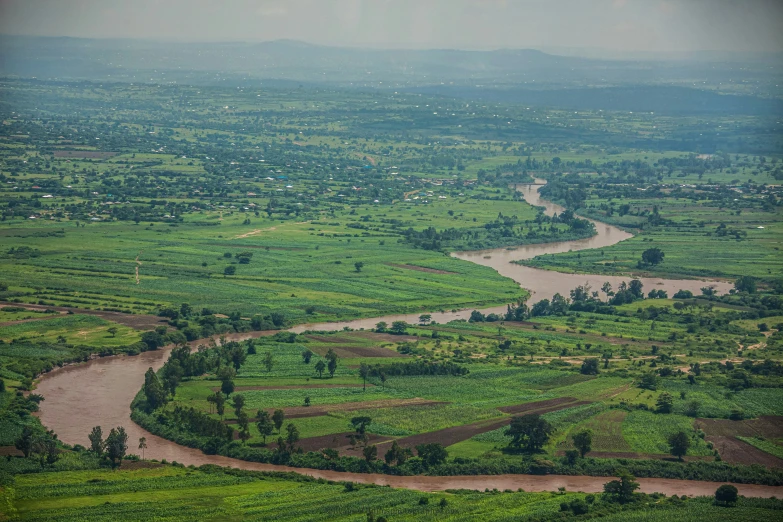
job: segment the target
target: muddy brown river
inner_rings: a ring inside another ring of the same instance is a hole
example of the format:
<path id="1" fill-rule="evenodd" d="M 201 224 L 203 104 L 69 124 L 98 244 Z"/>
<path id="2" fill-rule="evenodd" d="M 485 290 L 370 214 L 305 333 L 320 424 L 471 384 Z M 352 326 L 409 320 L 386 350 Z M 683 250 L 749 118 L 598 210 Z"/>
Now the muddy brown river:
<path id="1" fill-rule="evenodd" d="M 246 462 L 221 456 L 211 456 L 150 434 L 131 421 L 129 405 L 144 381 L 144 374 L 148 368 L 159 369 L 168 357 L 168 348 L 133 357 L 119 356 L 96 359 L 83 364 L 64 367 L 43 375 L 35 392 L 45 396 L 39 415 L 43 424 L 57 433 L 60 439 L 66 443 L 88 445 L 88 434 L 93 427 L 100 425 L 105 432 L 116 426 L 124 426 L 130 438 L 129 451 L 134 453 L 140 436 L 147 439 L 146 458 L 165 459 L 189 465 L 211 464 L 260 471 L 291 471 L 318 478 L 350 481 L 429 491 L 452 489 L 524 489 L 528 491 L 553 491 L 562 486 L 571 491 L 600 492 L 609 478 L 601 477 L 547 475 L 543 476 L 517 475 L 432 477 L 428 476 L 401 477 L 375 474 L 362 474 L 315 470 Z M 530 303 L 558 292 L 565 296 L 572 287 L 586 282 L 597 288 L 607 279 L 614 285 L 629 278 L 586 275 L 568 275 L 511 264 L 512 260 L 527 259 L 543 254 L 609 246 L 632 236 L 620 229 L 596 222 L 598 234 L 586 240 L 525 246 L 512 250 L 501 249 L 453 254 L 458 258 L 489 266 L 533 292 Z M 683 495 L 712 495 L 720 483 L 663 479 L 639 479 L 642 491 Z M 379 321 L 390 323 L 396 320 L 416 321 L 419 315 L 402 315 L 335 323 L 297 326 L 291 330 L 298 332 L 308 329 L 339 330 L 346 326 L 353 328 L 371 328 Z M 658 279 L 642 279 L 646 288 L 663 288 L 671 293 L 681 288 L 697 290 L 706 283 L 702 281 L 677 281 Z M 783 496 L 783 487 L 736 484 L 742 495 L 760 497 Z M 548 213 L 561 212 L 561 208 L 538 198 L 539 185 L 518 186 L 529 203 L 546 207 Z M 453 313 L 433 313 L 433 319 L 439 322 L 468 317 L 470 310 Z M 728 283 L 715 283 L 722 292 L 728 291 Z M 229 338 L 243 339 L 256 334 L 238 334 Z M 483 310 L 505 312 L 505 306 Z"/>

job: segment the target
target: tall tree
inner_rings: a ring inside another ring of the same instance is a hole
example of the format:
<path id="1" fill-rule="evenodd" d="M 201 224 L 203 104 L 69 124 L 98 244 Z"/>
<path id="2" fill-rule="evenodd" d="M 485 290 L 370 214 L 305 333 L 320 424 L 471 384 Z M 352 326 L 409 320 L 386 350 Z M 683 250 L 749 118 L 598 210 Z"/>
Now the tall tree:
<path id="1" fill-rule="evenodd" d="M 147 447 L 146 437 L 140 437 L 139 442 L 138 449 L 141 450 L 142 454 L 142 460 L 144 460 L 144 452 Z"/>
<path id="2" fill-rule="evenodd" d="M 90 450 L 94 453 L 100 458 L 103 454 L 105 446 L 103 441 L 102 428 L 99 426 L 94 426 L 92 430 L 88 436 L 88 438 L 90 441 Z"/>
<path id="3" fill-rule="evenodd" d="M 363 455 L 366 461 L 369 463 L 376 459 L 378 453 L 377 446 L 373 445 L 368 445 L 363 448 Z"/>
<path id="4" fill-rule="evenodd" d="M 235 394 L 232 400 L 235 413 L 238 418 L 245 404 L 245 397 L 240 394 Z"/>
<path id="5" fill-rule="evenodd" d="M 295 448 L 296 443 L 299 441 L 300 435 L 298 428 L 292 423 L 289 423 L 286 427 L 287 431 L 286 440 L 288 447 L 288 452 L 293 452 Z"/>
<path id="6" fill-rule="evenodd" d="M 539 451 L 547 441 L 553 429 L 550 423 L 537 414 L 530 414 L 526 415 L 513 417 L 510 426 L 504 433 L 511 436 L 512 440 L 508 445 L 517 448 L 522 448 L 526 451 L 531 452 Z"/>
<path id="7" fill-rule="evenodd" d="M 579 452 L 583 458 L 591 449 L 592 439 L 592 431 L 588 429 L 583 429 L 573 435 L 572 439 L 573 439 L 574 446 Z"/>
<path id="8" fill-rule="evenodd" d="M 634 491 L 640 487 L 639 483 L 635 481 L 635 477 L 624 471 L 620 472 L 619 480 L 614 480 L 609 482 L 604 485 L 604 492 L 613 500 L 622 504 L 630 502 L 633 498 Z"/>
<path id="9" fill-rule="evenodd" d="M 272 420 L 277 431 L 279 434 L 285 419 L 285 412 L 280 409 L 276 409 L 273 413 Z"/>
<path id="10" fill-rule="evenodd" d="M 106 453 L 111 462 L 113 467 L 119 466 L 127 451 L 128 436 L 123 426 L 120 426 L 112 429 L 106 439 Z"/>
<path id="11" fill-rule="evenodd" d="M 144 392 L 148 407 L 150 411 L 154 410 L 166 404 L 166 393 L 157 376 L 151 367 L 150 367 L 145 374 L 145 379 Z"/>
<path id="12" fill-rule="evenodd" d="M 326 364 L 322 361 L 324 360 L 319 360 L 315 365 L 315 370 L 318 374 L 320 379 L 321 377 L 322 379 L 322 374 L 325 369 L 326 369 Z"/>
<path id="13" fill-rule="evenodd" d="M 681 461 L 686 454 L 690 446 L 690 440 L 687 434 L 683 431 L 679 431 L 668 436 L 668 441 L 670 449 L 670 453 Z"/>
<path id="14" fill-rule="evenodd" d="M 274 425 L 267 411 L 259 410 L 257 414 L 257 419 L 256 426 L 260 434 L 263 438 L 263 443 L 266 444 L 266 438 L 273 433 Z"/>
<path id="15" fill-rule="evenodd" d="M 368 375 L 369 377 L 370 370 L 369 366 L 365 363 L 361 363 L 360 365 L 359 372 L 363 380 L 363 391 L 366 391 L 366 382 Z"/>

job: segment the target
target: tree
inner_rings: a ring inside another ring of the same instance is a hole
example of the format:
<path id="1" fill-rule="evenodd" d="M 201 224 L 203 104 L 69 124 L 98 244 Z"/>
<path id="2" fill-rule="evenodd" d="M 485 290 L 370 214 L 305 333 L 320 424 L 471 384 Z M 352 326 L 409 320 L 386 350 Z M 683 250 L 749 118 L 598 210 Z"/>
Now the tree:
<path id="1" fill-rule="evenodd" d="M 107 332 L 114 338 L 118 332 L 119 331 L 117 327 L 113 326 L 107 329 Z"/>
<path id="2" fill-rule="evenodd" d="M 113 467 L 119 466 L 127 451 L 128 436 L 125 430 L 122 426 L 112 429 L 106 439 L 106 453 L 111 462 Z"/>
<path id="3" fill-rule="evenodd" d="M 633 492 L 640 487 L 639 483 L 635 481 L 635 477 L 624 471 L 620 473 L 619 480 L 614 480 L 609 482 L 604 485 L 604 493 L 612 500 L 623 504 L 629 502 L 633 499 Z"/>
<path id="4" fill-rule="evenodd" d="M 392 444 L 391 448 L 387 452 L 384 457 L 385 462 L 389 465 L 396 464 L 397 466 L 401 465 L 411 456 L 412 452 L 408 448 L 404 449 L 398 445 L 396 439 Z"/>
<path id="5" fill-rule="evenodd" d="M 418 456 L 422 459 L 423 463 L 427 467 L 435 466 L 445 462 L 448 456 L 447 450 L 439 443 L 424 443 L 426 444 L 417 445 L 416 448 Z"/>
<path id="6" fill-rule="evenodd" d="M 154 331 L 146 331 L 141 336 L 141 342 L 147 345 L 149 350 L 155 350 L 164 344 L 163 337 L 158 332 Z"/>
<path id="7" fill-rule="evenodd" d="M 642 254 L 642 260 L 644 264 L 651 265 L 656 265 L 662 262 L 665 256 L 664 252 L 658 248 L 652 248 L 645 250 Z"/>
<path id="8" fill-rule="evenodd" d="M 102 430 L 100 426 L 95 426 L 92 430 L 88 436 L 90 443 L 90 450 L 94 453 L 100 458 L 103 454 L 105 446 L 103 439 Z"/>
<path id="9" fill-rule="evenodd" d="M 366 391 L 366 382 L 368 375 L 369 377 L 370 370 L 369 366 L 365 363 L 361 363 L 360 366 L 359 371 L 360 375 L 363 380 L 363 391 Z"/>
<path id="10" fill-rule="evenodd" d="M 727 484 L 719 486 L 715 493 L 715 500 L 716 504 L 720 505 L 729 506 L 733 505 L 737 502 L 738 498 L 738 491 L 736 487 L 732 485 Z"/>
<path id="11" fill-rule="evenodd" d="M 246 411 L 240 410 L 237 415 L 237 423 L 239 427 L 239 437 L 243 444 L 250 438 L 249 425 L 249 419 Z"/>
<path id="12" fill-rule="evenodd" d="M 658 377 L 655 373 L 649 372 L 644 374 L 643 374 L 638 387 L 643 389 L 647 389 L 653 391 L 657 390 Z"/>
<path id="13" fill-rule="evenodd" d="M 337 368 L 337 359 L 335 358 L 330 358 L 328 362 L 327 367 L 330 377 L 334 377 L 335 372 Z"/>
<path id="14" fill-rule="evenodd" d="M 22 428 L 22 432 L 19 437 L 15 441 L 15 448 L 23 452 L 25 458 L 29 457 L 33 450 L 34 438 L 34 433 L 32 428 L 26 425 Z"/>
<path id="15" fill-rule="evenodd" d="M 230 276 L 235 275 L 236 271 L 236 267 L 233 265 L 229 265 L 224 268 L 224 275 L 226 276 Z"/>
<path id="16" fill-rule="evenodd" d="M 309 364 L 313 355 L 314 355 L 312 351 L 308 349 L 307 349 L 302 352 L 303 363 L 304 362 L 305 364 Z"/>
<path id="17" fill-rule="evenodd" d="M 362 453 L 365 459 L 368 463 L 373 462 L 371 461 L 376 460 L 378 451 L 377 450 L 377 446 L 373 445 L 368 445 L 370 446 L 365 446 Z"/>
<path id="18" fill-rule="evenodd" d="M 140 437 L 139 442 L 138 449 L 141 450 L 142 454 L 142 461 L 144 458 L 144 452 L 147 447 L 146 437 Z"/>
<path id="19" fill-rule="evenodd" d="M 386 374 L 384 372 L 380 372 L 379 374 L 379 378 L 381 382 L 383 388 L 385 389 L 385 383 L 387 380 Z"/>
<path id="20" fill-rule="evenodd" d="M 287 429 L 286 442 L 288 446 L 289 452 L 293 451 L 296 443 L 299 441 L 300 436 L 298 428 L 292 423 L 289 423 L 286 428 Z"/>
<path id="21" fill-rule="evenodd" d="M 390 329 L 390 332 L 396 335 L 401 335 L 406 333 L 408 325 L 405 321 L 394 321 Z"/>
<path id="22" fill-rule="evenodd" d="M 633 279 L 629 284 L 628 291 L 632 294 L 634 298 L 639 299 L 643 299 L 644 296 L 643 291 L 643 283 L 638 279 Z"/>
<path id="23" fill-rule="evenodd" d="M 537 414 L 530 414 L 526 415 L 513 417 L 510 425 L 505 432 L 505 434 L 511 436 L 513 440 L 508 445 L 515 448 L 522 448 L 528 452 L 534 452 L 540 450 L 547 441 L 553 429 L 550 423 Z"/>
<path id="24" fill-rule="evenodd" d="M 376 332 L 382 333 L 386 331 L 388 324 L 385 322 L 381 321 L 376 324 L 375 327 Z"/>
<path id="25" fill-rule="evenodd" d="M 226 396 L 227 398 L 234 391 L 235 387 L 233 380 L 227 379 L 228 380 L 223 380 L 221 383 L 221 390 Z"/>
<path id="26" fill-rule="evenodd" d="M 272 420 L 277 431 L 279 433 L 284 422 L 285 414 L 283 410 L 278 409 L 273 412 L 272 416 Z"/>
<path id="27" fill-rule="evenodd" d="M 697 400 L 692 400 L 687 403 L 685 409 L 685 415 L 692 417 L 697 417 L 701 405 Z M 689 377 L 693 377 L 690 374 Z"/>
<path id="28" fill-rule="evenodd" d="M 367 427 L 371 424 L 372 420 L 369 416 L 356 416 L 358 417 L 353 417 L 350 421 L 354 428 L 357 434 L 365 434 Z"/>
<path id="29" fill-rule="evenodd" d="M 213 396 L 213 401 L 215 404 L 217 413 L 222 419 L 224 415 L 225 411 L 225 405 L 226 399 L 221 392 L 216 392 Z"/>
<path id="30" fill-rule="evenodd" d="M 431 314 L 423 314 L 419 316 L 419 323 L 425 325 L 430 322 L 432 317 Z"/>
<path id="31" fill-rule="evenodd" d="M 588 358 L 583 361 L 581 366 L 580 373 L 586 375 L 597 375 L 599 372 L 599 360 L 596 358 Z"/>
<path id="32" fill-rule="evenodd" d="M 232 400 L 233 402 L 234 410 L 237 417 L 239 417 L 241 411 L 245 404 L 245 399 L 243 395 L 239 394 L 235 394 Z"/>
<path id="33" fill-rule="evenodd" d="M 273 368 L 274 362 L 273 356 L 271 352 L 266 352 L 265 354 L 263 363 L 265 367 L 267 372 L 271 372 L 272 368 Z"/>
<path id="34" fill-rule="evenodd" d="M 321 377 L 322 379 L 322 374 L 325 369 L 326 369 L 326 364 L 322 361 L 324 360 L 319 360 L 315 365 L 315 370 L 318 374 L 320 379 Z"/>
<path id="35" fill-rule="evenodd" d="M 735 289 L 739 292 L 746 292 L 752 294 L 756 292 L 757 285 L 756 284 L 756 280 L 753 276 L 744 275 L 737 279 L 734 285 Z"/>
<path id="36" fill-rule="evenodd" d="M 683 456 L 686 455 L 690 445 L 690 440 L 687 434 L 683 431 L 679 431 L 668 436 L 668 441 L 670 448 L 670 453 L 681 461 Z"/>
<path id="37" fill-rule="evenodd" d="M 656 411 L 659 413 L 671 413 L 673 406 L 673 399 L 672 395 L 667 392 L 662 392 L 659 396 L 656 401 Z"/>
<path id="38" fill-rule="evenodd" d="M 572 436 L 574 446 L 579 452 L 580 456 L 584 458 L 586 454 L 590 452 L 591 448 L 592 440 L 592 431 L 588 429 L 583 429 Z"/>
<path id="39" fill-rule="evenodd" d="M 144 391 L 148 408 L 151 411 L 163 406 L 167 401 L 166 393 L 157 376 L 153 369 L 149 368 L 145 374 L 145 380 Z"/>
<path id="40" fill-rule="evenodd" d="M 611 283 L 610 282 L 606 282 L 602 285 L 601 290 L 607 297 L 607 298 L 613 296 L 614 294 Z"/>
<path id="41" fill-rule="evenodd" d="M 260 434 L 263 438 L 263 443 L 266 444 L 266 438 L 273 433 L 274 425 L 272 420 L 269 415 L 267 411 L 259 410 L 257 414 L 257 419 L 256 426 Z"/>

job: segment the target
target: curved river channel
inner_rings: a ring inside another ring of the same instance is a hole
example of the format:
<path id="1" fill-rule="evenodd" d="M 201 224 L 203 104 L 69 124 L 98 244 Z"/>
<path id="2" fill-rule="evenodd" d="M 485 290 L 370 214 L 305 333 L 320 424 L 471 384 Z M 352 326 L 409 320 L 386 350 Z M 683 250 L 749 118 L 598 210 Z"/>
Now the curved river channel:
<path id="1" fill-rule="evenodd" d="M 147 368 L 159 369 L 168 357 L 168 348 L 133 357 L 119 356 L 95 359 L 83 364 L 67 366 L 50 372 L 41 378 L 35 392 L 45 396 L 39 415 L 42 423 L 57 433 L 60 439 L 66 443 L 88 445 L 88 434 L 93 427 L 99 425 L 105 430 L 121 425 L 128 431 L 131 453 L 135 450 L 134 442 L 145 436 L 147 440 L 146 457 L 196 465 L 208 464 L 262 471 L 289 471 L 329 480 L 367 483 L 427 491 L 451 489 L 524 489 L 528 491 L 553 491 L 562 486 L 571 491 L 600 492 L 608 478 L 602 477 L 548 475 L 544 476 L 514 475 L 436 477 L 432 476 L 396 476 L 337 472 L 253 463 L 219 456 L 208 455 L 153 435 L 131 421 L 129 405 L 142 385 Z M 630 278 L 564 274 L 512 264 L 514 260 L 529 259 L 538 255 L 609 246 L 631 237 L 628 233 L 604 223 L 594 222 L 598 234 L 588 239 L 565 242 L 522 246 L 510 251 L 503 248 L 484 251 L 456 253 L 454 257 L 494 268 L 501 274 L 513 279 L 532 292 L 531 303 L 559 292 L 564 295 L 577 285 L 587 283 L 597 289 L 605 280 L 615 285 Z M 712 495 L 720 483 L 664 479 L 639 479 L 641 491 L 671 494 Z M 405 320 L 412 323 L 417 322 L 418 314 L 412 314 L 324 324 L 301 325 L 291 330 L 297 333 L 308 329 L 339 330 L 346 326 L 353 328 L 372 328 L 379 321 Z M 693 280 L 672 280 L 644 278 L 644 288 L 660 288 L 672 293 L 683 287 L 697 292 L 706 282 Z M 742 495 L 760 497 L 783 496 L 783 487 L 736 484 Z M 541 200 L 538 194 L 539 185 L 518 185 L 527 202 L 546 207 L 547 214 L 563 211 L 561 207 Z M 440 322 L 469 317 L 470 310 L 451 313 L 432 313 L 433 320 Z M 256 332 L 227 337 L 238 340 L 260 335 Z M 713 282 L 722 293 L 728 291 L 729 283 Z M 506 306 L 482 310 L 486 312 L 504 312 Z"/>

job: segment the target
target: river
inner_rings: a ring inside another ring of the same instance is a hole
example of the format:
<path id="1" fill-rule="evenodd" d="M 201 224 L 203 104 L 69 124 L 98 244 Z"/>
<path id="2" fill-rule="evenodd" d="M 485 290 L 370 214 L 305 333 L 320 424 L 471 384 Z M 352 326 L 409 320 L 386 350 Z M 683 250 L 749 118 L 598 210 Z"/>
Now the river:
<path id="1" fill-rule="evenodd" d="M 608 478 L 600 477 L 546 475 L 542 476 L 516 475 L 432 477 L 428 476 L 400 477 L 384 475 L 345 473 L 252 463 L 219 456 L 210 456 L 153 435 L 131 422 L 129 405 L 142 385 L 147 368 L 159 369 L 168 357 L 168 348 L 131 357 L 120 356 L 95 359 L 83 364 L 66 366 L 43 375 L 35 392 L 44 396 L 39 415 L 43 424 L 56 432 L 61 440 L 66 443 L 88 445 L 88 434 L 93 426 L 101 425 L 105 432 L 119 425 L 126 427 L 130 442 L 129 452 L 138 452 L 135 448 L 140 437 L 146 437 L 145 458 L 173 460 L 187 465 L 212 464 L 260 471 L 289 471 L 330 480 L 346 480 L 427 491 L 464 488 L 482 490 L 489 488 L 535 491 L 553 491 L 560 487 L 573 491 L 599 492 Z M 568 275 L 511 264 L 512 260 L 527 259 L 543 254 L 609 246 L 632 236 L 617 228 L 595 221 L 598 235 L 585 240 L 524 246 L 513 250 L 501 249 L 453 254 L 458 258 L 492 267 L 533 292 L 532 302 L 559 292 L 565 296 L 572 287 L 586 282 L 596 287 L 608 280 L 614 285 L 629 278 L 583 275 Z M 667 494 L 712 495 L 719 483 L 662 479 L 639 479 L 643 492 L 659 492 Z M 298 332 L 308 329 L 339 330 L 346 326 L 353 328 L 371 328 L 379 321 L 390 323 L 396 320 L 416 321 L 419 315 L 401 315 L 327 324 L 301 325 L 291 330 Z M 706 283 L 702 281 L 673 281 L 658 279 L 643 279 L 644 286 L 662 288 L 671 293 L 681 288 L 696 290 Z M 777 487 L 737 484 L 740 494 L 760 497 L 783 496 L 783 487 Z M 539 185 L 518 186 L 530 204 L 546 206 L 548 214 L 562 211 L 561 207 L 542 201 L 538 195 Z M 433 313 L 433 319 L 440 322 L 469 317 L 470 310 L 453 313 Z M 227 337 L 239 340 L 260 335 L 256 332 Z M 721 291 L 728 291 L 727 283 L 716 283 Z M 505 306 L 482 311 L 505 311 Z"/>

